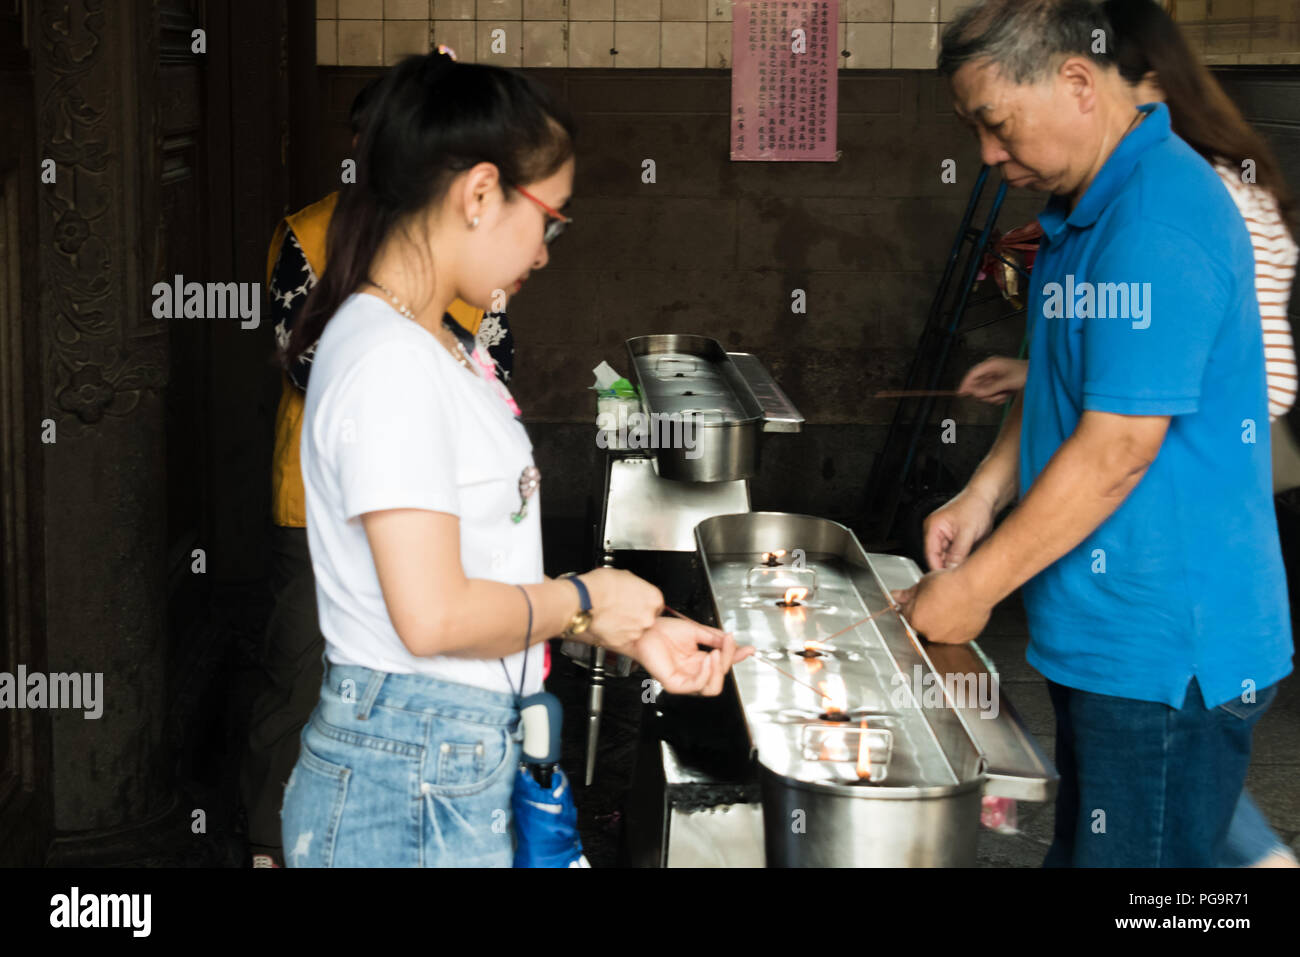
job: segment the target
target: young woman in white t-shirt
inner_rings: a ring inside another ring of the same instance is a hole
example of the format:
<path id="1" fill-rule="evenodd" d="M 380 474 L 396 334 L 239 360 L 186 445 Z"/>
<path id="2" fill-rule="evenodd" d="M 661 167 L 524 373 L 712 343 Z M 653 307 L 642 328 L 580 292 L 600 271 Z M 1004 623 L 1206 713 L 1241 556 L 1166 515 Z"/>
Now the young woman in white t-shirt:
<path id="1" fill-rule="evenodd" d="M 1237 205 L 1253 242 L 1256 272 L 1253 278 L 1261 315 L 1270 418 L 1274 424 L 1275 442 L 1285 438 L 1286 421 L 1278 421 L 1296 404 L 1297 368 L 1292 334 L 1287 312 L 1299 252 L 1288 223 L 1295 218 L 1295 203 L 1275 157 L 1185 41 L 1175 22 L 1152 0 L 1108 0 L 1102 5 L 1114 29 L 1114 51 L 1120 72 L 1131 89 L 1135 105 L 1165 101 L 1170 111 L 1172 129 L 1212 164 Z M 1247 792 L 1243 790 L 1225 839 L 1220 866 L 1296 867 L 1296 856 L 1273 831 Z M 959 392 L 999 405 L 1024 388 L 1028 369 L 1027 361 L 995 356 L 972 367 L 963 378 Z"/>
<path id="2" fill-rule="evenodd" d="M 509 866 L 512 860 L 511 799 L 519 753 L 518 699 L 541 689 L 544 640 L 561 634 L 633 657 L 671 693 L 716 695 L 739 653 L 731 636 L 682 619 L 664 618 L 660 590 L 624 570 L 601 569 L 554 581 L 543 575 L 539 488 L 564 477 L 539 477 L 517 406 L 479 349 L 468 350 L 443 315 L 455 297 L 480 307 L 517 291 L 530 272 L 547 264 L 547 244 L 564 227 L 574 171 L 572 121 L 545 90 L 522 74 L 433 54 L 400 62 L 381 80 L 357 155 L 355 184 L 344 186 L 328 235 L 328 267 L 305 305 L 288 352 L 318 339 L 304 415 L 301 460 L 326 667 L 319 703 L 302 735 L 300 756 L 286 789 L 281 822 L 288 866 Z"/>

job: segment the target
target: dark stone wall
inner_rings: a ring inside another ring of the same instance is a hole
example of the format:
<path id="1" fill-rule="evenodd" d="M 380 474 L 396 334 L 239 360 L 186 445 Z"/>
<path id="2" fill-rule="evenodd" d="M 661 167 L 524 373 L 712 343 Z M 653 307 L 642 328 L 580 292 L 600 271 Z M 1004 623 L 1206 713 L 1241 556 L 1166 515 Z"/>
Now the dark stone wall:
<path id="1" fill-rule="evenodd" d="M 551 518 L 579 517 L 600 494 L 601 460 L 594 438 L 590 369 L 603 359 L 626 372 L 625 338 L 651 333 L 692 332 L 714 336 L 730 349 L 756 352 L 807 419 L 804 433 L 767 440 L 761 474 L 752 484 L 754 506 L 845 518 L 860 509 L 865 481 L 896 405 L 871 395 L 902 383 L 980 162 L 973 138 L 951 112 L 945 82 L 924 71 L 856 71 L 840 73 L 838 163 L 732 163 L 729 158 L 730 76 L 725 70 L 527 70 L 559 92 L 574 110 L 579 126 L 579 158 L 572 213 L 576 223 L 553 248 L 551 261 L 508 306 L 517 341 L 516 395 L 524 409 L 544 476 L 563 476 L 545 484 L 545 510 Z M 1229 92 L 1277 148 L 1292 182 L 1300 184 L 1300 73 L 1293 69 L 1239 69 L 1218 72 Z M 323 142 L 308 175 L 318 196 L 336 187 L 338 162 L 348 151 L 347 111 L 352 97 L 376 71 L 321 67 L 319 75 Z M 925 447 L 960 477 L 969 473 L 996 435 L 1000 414 L 975 402 L 940 402 L 932 419 L 954 418 L 959 425 L 955 446 L 940 446 L 937 424 Z M 948 384 L 986 355 L 1017 352 L 1024 324 L 1019 317 L 969 333 L 949 363 Z M 1042 205 L 1042 196 L 1013 189 L 998 220 L 1003 230 L 1030 222 Z M 957 183 L 942 183 L 939 165 L 948 157 L 957 161 Z M 807 291 L 807 315 L 790 312 L 793 289 Z M 1011 311 L 999 300 L 974 313 L 976 321 Z M 640 179 L 645 158 L 657 164 L 654 185 Z"/>
<path id="2" fill-rule="evenodd" d="M 600 453 L 595 444 L 591 369 L 603 359 L 627 373 L 626 338 L 653 333 L 690 332 L 714 336 L 729 349 L 755 352 L 809 421 L 804 434 L 771 436 L 753 492 L 754 506 L 842 517 L 859 508 L 867 473 L 894 410 L 894 401 L 872 399 L 874 391 L 901 384 L 980 164 L 974 140 L 952 115 L 942 81 L 913 71 L 857 71 L 840 76 L 838 163 L 733 163 L 729 158 L 730 77 L 726 71 L 529 70 L 562 94 L 576 114 L 580 141 L 571 228 L 553 248 L 550 262 L 507 307 L 517 339 L 516 395 L 524 408 L 543 475 L 563 477 L 544 484 L 548 517 L 579 516 L 600 492 Z M 322 67 L 320 77 L 325 137 L 315 175 L 318 196 L 334 188 L 338 160 L 348 152 L 347 111 L 353 95 L 375 72 Z M 957 470 L 969 470 L 991 442 L 999 418 L 981 405 L 960 401 L 949 409 L 959 424 L 958 443 L 946 449 Z M 951 365 L 953 381 L 969 364 L 989 354 L 1018 350 L 1024 323 L 1015 319 L 972 334 Z M 1042 203 L 1038 196 L 1010 195 L 999 221 L 1005 229 L 1028 223 Z M 794 289 L 807 292 L 807 314 L 791 313 Z M 941 182 L 941 162 L 957 161 L 957 183 Z M 645 159 L 655 160 L 656 183 L 641 182 Z"/>

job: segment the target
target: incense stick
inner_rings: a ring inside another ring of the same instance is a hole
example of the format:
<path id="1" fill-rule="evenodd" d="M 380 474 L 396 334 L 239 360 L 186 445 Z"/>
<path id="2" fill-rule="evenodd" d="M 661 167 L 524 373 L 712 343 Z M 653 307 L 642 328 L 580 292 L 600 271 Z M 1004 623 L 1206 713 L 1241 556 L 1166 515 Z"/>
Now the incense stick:
<path id="1" fill-rule="evenodd" d="M 846 627 L 826 638 L 822 639 L 814 639 L 818 641 L 829 641 L 841 634 L 854 629 L 872 620 L 885 612 L 892 611 L 899 612 L 897 606 L 891 604 L 857 622 Z M 900 612 L 900 618 L 902 617 Z"/>
<path id="2" fill-rule="evenodd" d="M 894 390 L 892 391 L 880 391 L 874 394 L 876 398 L 935 397 L 955 397 L 967 394 L 956 390 Z"/>
<path id="3" fill-rule="evenodd" d="M 824 692 L 810 684 L 785 671 L 768 660 L 764 658 L 757 651 L 750 659 L 760 661 L 791 680 L 813 691 L 822 698 L 828 700 L 833 700 L 832 696 L 828 695 Z"/>
<path id="4" fill-rule="evenodd" d="M 818 694 L 822 698 L 829 700 L 831 698 L 819 689 L 780 668 L 763 657 L 758 652 L 756 648 L 751 660 L 757 660 L 767 665 L 793 681 L 806 687 Z M 665 611 L 681 619 L 694 622 L 694 620 L 670 607 L 665 605 Z"/>
<path id="5" fill-rule="evenodd" d="M 763 663 L 769 667 L 793 681 L 810 689 L 826 700 L 832 700 L 831 696 L 777 666 L 762 656 L 756 649 L 752 659 Z M 901 612 L 896 606 L 891 604 L 882 609 L 826 638 L 812 639 L 818 642 L 829 641 L 835 637 L 870 621 L 876 617 L 888 611 L 896 611 L 902 620 Z M 687 616 L 668 606 L 664 606 L 667 612 L 683 620 L 695 622 Z"/>

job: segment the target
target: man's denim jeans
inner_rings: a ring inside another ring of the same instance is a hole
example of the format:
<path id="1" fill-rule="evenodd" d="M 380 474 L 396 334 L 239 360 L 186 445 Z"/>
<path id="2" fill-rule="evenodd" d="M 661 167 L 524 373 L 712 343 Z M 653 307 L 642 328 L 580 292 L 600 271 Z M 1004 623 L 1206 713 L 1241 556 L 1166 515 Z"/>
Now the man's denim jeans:
<path id="1" fill-rule="evenodd" d="M 1253 727 L 1277 694 L 1277 684 L 1258 691 L 1254 703 L 1236 699 L 1207 710 L 1196 679 L 1192 678 L 1181 710 L 1161 703 L 1091 693 L 1048 682 L 1057 722 L 1056 762 L 1060 775 L 1054 839 L 1043 866 L 1210 867 L 1220 864 L 1230 820 L 1241 793 L 1249 763 Z"/>

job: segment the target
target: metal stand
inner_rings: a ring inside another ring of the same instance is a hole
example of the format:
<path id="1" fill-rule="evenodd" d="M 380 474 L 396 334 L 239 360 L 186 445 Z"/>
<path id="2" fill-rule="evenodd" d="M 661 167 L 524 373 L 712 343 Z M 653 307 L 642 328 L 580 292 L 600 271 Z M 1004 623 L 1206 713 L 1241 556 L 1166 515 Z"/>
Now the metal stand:
<path id="1" fill-rule="evenodd" d="M 694 530 L 699 522 L 719 515 L 750 512 L 748 477 L 756 473 L 762 432 L 800 432 L 804 419 L 753 354 L 726 352 L 717 340 L 695 335 L 640 336 L 627 341 L 628 356 L 642 406 L 651 423 L 648 446 L 628 436 L 627 449 L 611 450 L 607 460 L 598 542 L 604 566 L 614 567 L 617 553 L 696 553 Z M 585 782 L 592 783 L 607 680 L 611 672 L 627 675 L 633 662 L 615 654 L 616 666 L 611 669 L 609 652 L 566 641 L 561 651 L 591 671 L 588 698 L 588 729 Z M 659 432 L 654 423 L 671 427 Z"/>
<path id="2" fill-rule="evenodd" d="M 585 785 L 590 786 L 594 779 L 594 773 L 604 696 L 606 652 L 604 648 L 595 648 L 592 658 L 588 696 L 587 737 L 587 747 L 585 767 Z"/>
<path id="3" fill-rule="evenodd" d="M 601 566 L 616 567 L 618 551 L 650 551 L 695 552 L 694 527 L 699 521 L 716 515 L 750 511 L 748 481 L 708 483 L 679 482 L 661 478 L 656 472 L 654 459 L 642 453 L 613 451 L 608 453 L 599 531 Z M 566 642 L 562 650 L 579 664 L 589 669 L 585 785 L 593 783 L 606 684 L 611 676 L 629 674 L 631 662 L 616 655 L 621 666 L 611 669 L 607 650 Z"/>

